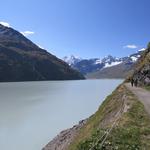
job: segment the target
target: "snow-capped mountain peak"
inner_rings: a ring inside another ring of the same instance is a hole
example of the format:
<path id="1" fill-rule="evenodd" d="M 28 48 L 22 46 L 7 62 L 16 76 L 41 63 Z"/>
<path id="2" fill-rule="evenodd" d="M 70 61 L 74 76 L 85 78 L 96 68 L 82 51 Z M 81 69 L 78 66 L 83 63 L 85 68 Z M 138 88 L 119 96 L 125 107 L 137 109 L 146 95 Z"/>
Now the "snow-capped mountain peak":
<path id="1" fill-rule="evenodd" d="M 82 58 L 77 56 L 71 55 L 69 56 L 67 56 L 63 57 L 63 61 L 64 61 L 70 65 L 73 65 L 77 63 L 82 60 Z"/>
<path id="2" fill-rule="evenodd" d="M 117 59 L 115 59 L 117 58 L 110 55 L 106 56 L 102 59 L 103 64 L 104 63 L 109 63 L 114 62 L 119 60 Z"/>
<path id="3" fill-rule="evenodd" d="M 120 58 L 114 57 L 110 55 L 107 55 L 109 56 L 105 56 L 102 60 L 103 65 L 104 63 L 104 67 L 103 68 L 111 67 L 122 63 L 122 60 Z"/>

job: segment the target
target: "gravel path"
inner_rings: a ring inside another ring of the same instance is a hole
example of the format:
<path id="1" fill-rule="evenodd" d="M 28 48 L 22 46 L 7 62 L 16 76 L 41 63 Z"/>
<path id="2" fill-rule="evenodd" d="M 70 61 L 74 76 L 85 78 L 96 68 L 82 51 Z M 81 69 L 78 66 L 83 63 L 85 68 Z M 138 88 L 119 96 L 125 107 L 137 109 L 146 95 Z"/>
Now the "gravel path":
<path id="1" fill-rule="evenodd" d="M 145 108 L 149 115 L 150 115 L 150 92 L 149 91 L 139 87 L 133 87 L 128 83 L 125 84 L 128 89 L 135 95 L 136 95 L 137 98 L 144 104 Z"/>

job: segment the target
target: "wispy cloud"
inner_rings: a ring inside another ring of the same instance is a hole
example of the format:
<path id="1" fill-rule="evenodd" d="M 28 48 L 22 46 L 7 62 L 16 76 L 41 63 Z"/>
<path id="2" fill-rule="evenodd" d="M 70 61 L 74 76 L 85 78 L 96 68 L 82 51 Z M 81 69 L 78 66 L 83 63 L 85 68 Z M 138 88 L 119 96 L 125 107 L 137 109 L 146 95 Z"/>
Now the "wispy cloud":
<path id="1" fill-rule="evenodd" d="M 19 32 L 22 34 L 27 37 L 27 36 L 35 34 L 35 32 L 31 31 L 22 31 L 24 32 Z"/>
<path id="2" fill-rule="evenodd" d="M 2 26 L 10 27 L 10 24 L 7 22 L 0 21 L 0 24 L 4 25 Z"/>
<path id="3" fill-rule="evenodd" d="M 135 49 L 139 47 L 133 44 L 128 44 L 130 45 L 123 46 L 123 48 Z"/>

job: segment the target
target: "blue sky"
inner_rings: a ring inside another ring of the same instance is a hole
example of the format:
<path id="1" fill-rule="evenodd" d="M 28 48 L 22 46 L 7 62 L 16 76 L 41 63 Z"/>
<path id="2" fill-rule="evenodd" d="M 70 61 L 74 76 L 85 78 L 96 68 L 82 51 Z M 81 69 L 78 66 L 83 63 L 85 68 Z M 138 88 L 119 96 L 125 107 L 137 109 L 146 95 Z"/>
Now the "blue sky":
<path id="1" fill-rule="evenodd" d="M 150 40 L 150 18 L 149 20 L 150 13 L 149 8 L 150 4 L 150 0 L 7 0 L 1 1 L 0 16 L 0 21 L 7 22 L 14 28 L 20 31 L 32 31 L 28 34 L 28 38 L 34 42 L 40 45 L 56 56 L 61 57 L 72 54 L 80 56 L 84 58 L 103 57 L 109 54 L 119 57 L 128 55 L 132 53 L 141 48 L 145 47 Z"/>

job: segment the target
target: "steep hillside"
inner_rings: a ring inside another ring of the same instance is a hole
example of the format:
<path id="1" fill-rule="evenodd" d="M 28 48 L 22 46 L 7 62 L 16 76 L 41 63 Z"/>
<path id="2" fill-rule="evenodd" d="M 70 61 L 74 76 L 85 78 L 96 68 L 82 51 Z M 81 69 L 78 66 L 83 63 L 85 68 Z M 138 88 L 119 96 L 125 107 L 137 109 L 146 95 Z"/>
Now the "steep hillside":
<path id="1" fill-rule="evenodd" d="M 135 71 L 134 72 L 131 78 L 133 78 L 135 81 L 137 78 L 138 82 L 138 85 L 141 86 L 150 86 L 150 45 L 149 43 L 147 48 L 143 53 L 141 57 L 138 61 L 136 65 Z"/>
<path id="2" fill-rule="evenodd" d="M 67 64 L 61 60 L 49 53 L 45 50 L 40 48 L 17 31 L 9 27 L 4 26 L 0 24 L 0 80 L 1 82 L 14 81 L 28 81 L 49 80 L 63 80 L 80 79 L 84 79 L 83 75 L 73 69 Z"/>

